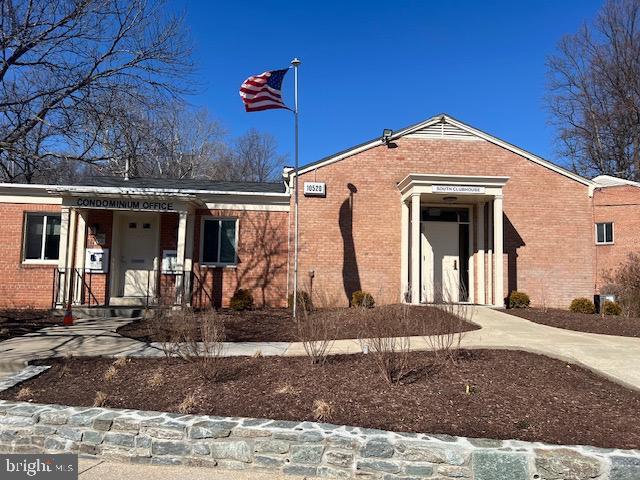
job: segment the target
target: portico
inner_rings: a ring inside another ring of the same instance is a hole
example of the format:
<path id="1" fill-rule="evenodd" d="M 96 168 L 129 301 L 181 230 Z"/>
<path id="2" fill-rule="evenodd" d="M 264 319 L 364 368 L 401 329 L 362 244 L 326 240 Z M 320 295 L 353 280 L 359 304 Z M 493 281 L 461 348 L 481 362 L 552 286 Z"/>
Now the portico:
<path id="1" fill-rule="evenodd" d="M 156 304 L 175 305 L 188 305 L 193 257 L 195 210 L 205 204 L 193 195 L 178 193 L 171 194 L 145 191 L 97 188 L 55 189 L 62 198 L 60 236 L 60 253 L 58 261 L 55 304 L 60 307 L 70 301 L 78 305 L 123 305 L 127 306 Z"/>
<path id="2" fill-rule="evenodd" d="M 408 174 L 398 185 L 401 197 L 401 297 L 407 302 L 415 304 L 447 301 L 504 306 L 503 241 L 503 188 L 510 177 L 424 174 Z"/>

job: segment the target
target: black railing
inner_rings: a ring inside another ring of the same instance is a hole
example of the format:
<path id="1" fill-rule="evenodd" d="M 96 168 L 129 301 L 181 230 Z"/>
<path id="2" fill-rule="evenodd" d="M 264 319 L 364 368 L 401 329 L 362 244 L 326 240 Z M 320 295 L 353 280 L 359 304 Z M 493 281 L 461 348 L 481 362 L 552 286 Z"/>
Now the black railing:
<path id="1" fill-rule="evenodd" d="M 109 275 L 96 270 L 79 268 L 68 268 L 64 269 L 56 268 L 54 276 L 52 299 L 53 307 L 64 305 L 68 302 L 71 293 L 73 303 L 89 306 L 106 306 L 108 303 L 108 295 Z M 100 299 L 94 292 L 94 277 L 98 275 L 103 282 L 103 290 L 105 294 Z"/>
<path id="2" fill-rule="evenodd" d="M 111 283 L 111 278 L 109 274 L 98 270 L 75 268 L 56 268 L 53 279 L 52 294 L 52 304 L 53 308 L 65 306 L 71 296 L 72 304 L 90 307 L 100 307 L 109 306 Z M 144 299 L 145 306 L 159 305 L 164 306 L 181 306 L 187 304 L 190 300 L 195 280 L 198 284 L 198 289 L 204 292 L 210 300 L 211 297 L 197 275 L 188 270 L 180 270 L 169 272 L 160 272 L 156 270 L 148 270 L 144 291 L 140 290 L 134 297 Z"/>

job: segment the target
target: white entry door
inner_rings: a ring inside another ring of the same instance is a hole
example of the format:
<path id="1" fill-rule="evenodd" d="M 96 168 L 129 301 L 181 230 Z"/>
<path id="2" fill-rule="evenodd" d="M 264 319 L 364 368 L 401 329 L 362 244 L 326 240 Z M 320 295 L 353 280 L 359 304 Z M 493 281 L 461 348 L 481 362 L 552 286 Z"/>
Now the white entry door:
<path id="1" fill-rule="evenodd" d="M 460 269 L 459 246 L 459 226 L 457 222 L 428 222 L 422 222 L 422 300 L 428 302 L 458 302 L 460 297 Z"/>
<path id="2" fill-rule="evenodd" d="M 119 228 L 120 243 L 119 248 L 119 273 L 120 281 L 119 296 L 130 297 L 147 297 L 151 298 L 155 297 L 156 281 L 155 263 L 157 250 L 158 218 L 156 214 L 132 214 L 121 216 Z"/>

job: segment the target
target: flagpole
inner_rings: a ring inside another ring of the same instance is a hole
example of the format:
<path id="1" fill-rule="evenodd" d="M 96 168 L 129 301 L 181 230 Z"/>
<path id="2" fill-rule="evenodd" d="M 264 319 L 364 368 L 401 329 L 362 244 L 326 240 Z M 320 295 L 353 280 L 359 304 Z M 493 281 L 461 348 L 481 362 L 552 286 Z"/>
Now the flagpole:
<path id="1" fill-rule="evenodd" d="M 298 68 L 301 62 L 297 57 L 290 62 L 294 69 L 294 102 L 295 158 L 294 213 L 294 260 L 293 301 L 292 307 L 294 320 L 297 320 L 298 273 L 299 221 L 299 181 L 298 177 L 299 163 L 298 120 L 299 113 L 298 110 Z"/>

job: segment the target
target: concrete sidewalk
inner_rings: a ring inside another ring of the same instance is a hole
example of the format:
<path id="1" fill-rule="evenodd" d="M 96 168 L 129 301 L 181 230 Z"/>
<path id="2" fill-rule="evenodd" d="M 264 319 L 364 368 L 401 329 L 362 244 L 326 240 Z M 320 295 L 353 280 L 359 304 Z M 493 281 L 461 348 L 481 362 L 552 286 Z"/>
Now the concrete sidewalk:
<path id="1" fill-rule="evenodd" d="M 469 307 L 473 314 L 472 321 L 480 325 L 482 329 L 464 333 L 462 346 L 466 348 L 491 348 L 521 350 L 542 354 L 581 365 L 626 386 L 640 390 L 640 370 L 635 366 L 640 364 L 640 339 L 578 332 L 546 326 L 485 307 L 475 306 Z M 27 335 L 0 342 L 0 376 L 20 370 L 31 360 L 69 355 L 80 356 L 112 356 L 157 357 L 163 356 L 162 345 L 158 343 L 146 343 L 120 336 L 115 330 L 133 320 L 127 318 L 102 318 L 77 321 L 72 327 L 49 327 Z M 295 356 L 306 355 L 303 344 L 299 342 L 240 342 L 236 343 L 225 343 L 223 353 L 228 356 L 276 355 Z M 334 341 L 330 354 L 349 354 L 362 352 L 362 341 L 351 339 Z M 411 337 L 411 348 L 417 351 L 430 349 L 429 341 L 421 337 Z"/>
<path id="2" fill-rule="evenodd" d="M 288 480 L 301 480 L 306 479 L 311 480 L 316 477 L 283 476 L 275 472 L 256 473 L 255 471 L 229 470 L 214 468 L 189 467 L 181 466 L 137 465 L 104 461 L 105 460 L 79 458 L 79 478 L 83 480 L 148 480 L 150 476 L 164 480 Z"/>

